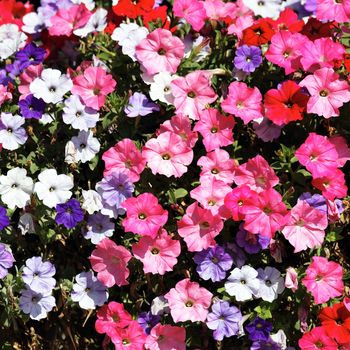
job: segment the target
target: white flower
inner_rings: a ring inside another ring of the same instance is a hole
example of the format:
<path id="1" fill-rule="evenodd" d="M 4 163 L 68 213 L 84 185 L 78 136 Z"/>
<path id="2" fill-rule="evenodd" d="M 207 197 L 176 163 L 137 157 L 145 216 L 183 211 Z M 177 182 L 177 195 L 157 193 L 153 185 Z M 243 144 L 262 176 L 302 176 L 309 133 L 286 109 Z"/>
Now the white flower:
<path id="1" fill-rule="evenodd" d="M 164 314 L 169 314 L 170 312 L 168 300 L 163 296 L 162 295 L 153 299 L 153 300 L 151 304 L 151 313 L 154 315 L 158 315 L 160 316 Z"/>
<path id="2" fill-rule="evenodd" d="M 33 180 L 29 177 L 26 176 L 27 174 L 26 170 L 21 168 L 16 167 L 8 171 L 6 176 L 2 175 L 0 177 L 0 193 L 2 201 L 11 209 L 14 209 L 16 206 L 23 209 L 30 200 L 30 196 L 33 191 Z"/>
<path id="3" fill-rule="evenodd" d="M 270 334 L 270 338 L 280 346 L 281 350 L 285 350 L 287 347 L 287 339 L 286 335 L 282 329 L 280 329 L 277 333 L 273 334 Z"/>
<path id="4" fill-rule="evenodd" d="M 98 244 L 102 240 L 107 237 L 112 237 L 115 230 L 115 225 L 108 216 L 105 216 L 100 213 L 97 213 L 89 216 L 87 224 L 87 231 L 83 232 L 84 238 L 87 239 L 91 239 L 91 243 Z"/>
<path id="5" fill-rule="evenodd" d="M 39 199 L 42 200 L 45 205 L 51 208 L 55 207 L 57 204 L 66 202 L 67 200 L 71 198 L 72 194 L 70 190 L 74 185 L 73 181 L 71 177 L 63 174 L 58 175 L 56 169 L 47 169 L 40 173 L 38 177 L 39 182 L 35 184 L 34 190 L 38 196 Z"/>
<path id="6" fill-rule="evenodd" d="M 63 112 L 62 117 L 65 124 L 71 125 L 75 129 L 88 131 L 89 128 L 95 127 L 99 119 L 99 113 L 93 109 L 83 105 L 80 99 L 77 95 L 73 95 L 65 100 L 65 107 L 63 108 Z"/>
<path id="7" fill-rule="evenodd" d="M 82 206 L 82 208 L 86 210 L 89 214 L 92 214 L 102 209 L 103 208 L 102 201 L 100 194 L 93 190 L 82 190 L 82 194 L 84 199 Z"/>
<path id="8" fill-rule="evenodd" d="M 20 32 L 18 26 L 15 24 L 5 24 L 0 26 L 0 58 L 3 60 L 9 57 L 20 49 L 24 47 L 27 37 L 23 32 Z"/>
<path id="9" fill-rule="evenodd" d="M 251 299 L 254 294 L 254 296 L 258 295 L 260 282 L 257 278 L 258 272 L 253 268 L 245 264 L 241 269 L 236 268 L 232 271 L 225 284 L 225 289 L 228 294 L 235 297 L 237 301 L 245 301 Z"/>
<path id="10" fill-rule="evenodd" d="M 249 8 L 253 11 L 256 16 L 261 15 L 259 16 L 265 17 L 276 18 L 279 14 L 282 9 L 281 2 L 283 1 L 275 0 L 243 0 L 243 3 Z"/>
<path id="11" fill-rule="evenodd" d="M 269 266 L 264 269 L 260 268 L 258 270 L 258 277 L 260 281 L 260 284 L 258 296 L 259 297 L 266 301 L 271 302 L 278 298 L 278 294 L 281 294 L 285 288 L 284 284 L 284 280 L 279 271 L 275 268 Z"/>
<path id="12" fill-rule="evenodd" d="M 85 132 L 87 131 L 80 131 L 77 137 L 72 137 L 71 141 L 74 145 L 76 149 L 76 159 L 81 162 L 84 163 L 89 161 L 99 152 L 100 148 L 100 144 L 96 137 L 95 139 L 91 131 Z"/>
<path id="13" fill-rule="evenodd" d="M 2 144 L 3 148 L 9 150 L 14 150 L 18 149 L 20 145 L 23 145 L 26 141 L 28 137 L 25 129 L 21 127 L 25 122 L 24 118 L 18 115 L 13 115 L 9 113 L 2 112 L 0 118 L 0 144 Z"/>
<path id="14" fill-rule="evenodd" d="M 106 17 L 107 19 L 107 10 L 103 9 L 104 8 L 99 8 L 92 15 L 89 19 L 87 23 L 81 28 L 74 30 L 74 34 L 80 37 L 85 37 L 90 33 L 96 32 L 100 32 L 104 30 L 106 28 L 107 24 Z"/>
<path id="15" fill-rule="evenodd" d="M 37 98 L 41 98 L 47 103 L 57 103 L 62 101 L 64 94 L 71 90 L 73 86 L 72 80 L 64 74 L 62 74 L 59 70 L 55 69 L 48 68 L 43 70 L 40 77 L 38 77 L 32 81 L 29 87 L 32 94 Z"/>
<path id="16" fill-rule="evenodd" d="M 29 213 L 23 213 L 25 214 L 21 215 L 19 220 L 18 227 L 21 231 L 22 235 L 24 235 L 27 233 L 35 233 L 35 229 L 32 215 Z"/>
<path id="17" fill-rule="evenodd" d="M 40 119 L 39 118 L 39 123 L 43 125 L 49 124 L 50 123 L 54 120 L 53 116 L 48 113 L 44 113 Z"/>
<path id="18" fill-rule="evenodd" d="M 37 13 L 36 12 L 32 12 L 25 15 L 22 20 L 23 20 L 24 25 L 22 26 L 22 30 L 27 33 L 32 34 L 38 33 L 42 31 L 45 27 L 45 18 Z"/>
<path id="19" fill-rule="evenodd" d="M 65 162 L 68 164 L 73 164 L 78 162 L 77 155 L 77 150 L 73 142 L 72 141 L 68 141 L 65 147 Z"/>
<path id="20" fill-rule="evenodd" d="M 194 62 L 200 62 L 210 54 L 210 44 L 208 40 L 208 42 L 204 42 L 204 40 L 207 40 L 202 36 L 198 36 L 194 41 L 191 34 L 185 36 L 184 40 L 185 48 L 185 52 L 184 57 L 188 59 L 195 49 L 196 53 L 193 58 L 192 58 Z"/>
<path id="21" fill-rule="evenodd" d="M 123 54 L 128 56 L 134 61 L 136 61 L 135 50 L 136 47 L 149 33 L 147 28 L 138 26 L 136 23 L 121 23 L 119 27 L 114 30 L 111 37 L 113 40 L 117 41 L 122 48 Z"/>
<path id="22" fill-rule="evenodd" d="M 172 76 L 169 72 L 161 72 L 153 76 L 153 78 L 154 82 L 150 85 L 150 93 L 149 91 L 150 96 L 153 101 L 158 100 L 165 103 L 169 105 L 173 104 L 174 97 L 173 97 L 171 89 L 171 81 L 178 77 L 175 75 Z"/>
<path id="23" fill-rule="evenodd" d="M 84 4 L 89 11 L 91 11 L 95 8 L 95 4 L 94 0 L 71 0 L 72 3 L 77 4 Z"/>

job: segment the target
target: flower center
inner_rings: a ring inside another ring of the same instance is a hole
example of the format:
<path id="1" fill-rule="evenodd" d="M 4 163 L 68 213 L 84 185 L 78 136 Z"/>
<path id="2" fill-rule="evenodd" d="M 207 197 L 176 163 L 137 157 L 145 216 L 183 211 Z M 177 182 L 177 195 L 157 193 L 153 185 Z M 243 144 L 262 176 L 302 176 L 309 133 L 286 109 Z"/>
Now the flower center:
<path id="1" fill-rule="evenodd" d="M 54 187 L 50 187 L 49 190 L 49 192 L 51 192 L 55 191 L 55 188 Z"/>
<path id="2" fill-rule="evenodd" d="M 165 49 L 164 48 L 160 48 L 158 51 L 158 54 L 161 55 L 165 55 L 166 53 Z"/>
<path id="3" fill-rule="evenodd" d="M 212 257 L 211 260 L 214 264 L 217 264 L 219 261 L 217 257 Z"/>
<path id="4" fill-rule="evenodd" d="M 163 155 L 162 154 L 162 159 L 167 160 L 169 160 L 171 158 L 169 154 L 167 153 Z"/>
<path id="5" fill-rule="evenodd" d="M 82 113 L 81 111 L 77 111 L 75 115 L 76 115 L 77 118 L 81 117 Z"/>
<path id="6" fill-rule="evenodd" d="M 154 247 L 151 251 L 152 254 L 154 255 L 158 255 L 160 251 L 159 249 Z"/>
<path id="7" fill-rule="evenodd" d="M 208 203 L 209 206 L 214 206 L 216 203 L 217 202 L 213 200 L 209 200 Z"/>
<path id="8" fill-rule="evenodd" d="M 12 128 L 8 128 L 7 131 L 9 133 L 13 133 L 13 129 Z"/>
<path id="9" fill-rule="evenodd" d="M 99 95 L 100 91 L 102 90 L 98 88 L 94 88 L 93 90 L 93 94 L 95 95 Z"/>
<path id="10" fill-rule="evenodd" d="M 236 105 L 236 106 L 238 109 L 242 109 L 244 106 L 243 102 L 242 101 L 238 101 Z"/>
<path id="11" fill-rule="evenodd" d="M 267 286 L 271 286 L 272 284 L 272 283 L 268 278 L 265 282 L 265 283 Z"/>
<path id="12" fill-rule="evenodd" d="M 263 211 L 266 215 L 270 215 L 272 213 L 272 209 L 268 207 L 265 207 L 263 210 Z"/>
<path id="13" fill-rule="evenodd" d="M 239 282 L 244 285 L 245 283 L 246 285 L 246 280 L 243 279 Z"/>
<path id="14" fill-rule="evenodd" d="M 241 200 L 240 199 L 237 203 L 238 206 L 242 206 L 243 205 L 243 201 Z"/>
<path id="15" fill-rule="evenodd" d="M 323 348 L 323 343 L 321 341 L 317 341 L 315 344 L 316 347 L 319 348 Z"/>
<path id="16" fill-rule="evenodd" d="M 251 62 L 251 57 L 249 56 L 246 57 L 246 62 L 249 62 L 247 63 Z"/>
<path id="17" fill-rule="evenodd" d="M 215 134 L 216 132 L 217 134 L 218 128 L 216 127 L 212 127 L 211 129 L 211 133 Z"/>
<path id="18" fill-rule="evenodd" d="M 204 229 L 211 227 L 210 226 L 209 222 L 204 222 L 200 224 L 200 227 Z"/>
<path id="19" fill-rule="evenodd" d="M 283 55 L 284 58 L 288 58 L 289 57 L 291 52 L 288 50 L 284 52 Z"/>
<path id="20" fill-rule="evenodd" d="M 218 174 L 219 172 L 219 170 L 215 168 L 211 170 L 211 173 L 214 174 Z"/>
<path id="21" fill-rule="evenodd" d="M 81 143 L 80 146 L 80 148 L 84 149 L 86 146 L 84 143 Z"/>
<path id="22" fill-rule="evenodd" d="M 52 86 L 50 87 L 49 88 L 49 92 L 55 92 L 56 90 L 56 88 Z"/>
<path id="23" fill-rule="evenodd" d="M 191 91 L 187 93 L 187 96 L 191 98 L 194 98 L 196 96 L 194 92 L 192 91 Z"/>
<path id="24" fill-rule="evenodd" d="M 193 301 L 189 300 L 187 302 L 186 300 L 185 306 L 188 307 L 192 307 L 193 305 Z"/>
<path id="25" fill-rule="evenodd" d="M 12 184 L 11 188 L 17 188 L 18 185 L 15 183 L 13 184 Z"/>
<path id="26" fill-rule="evenodd" d="M 123 345 L 129 345 L 130 344 L 130 340 L 128 339 L 123 339 L 122 342 Z"/>
<path id="27" fill-rule="evenodd" d="M 144 220 L 146 217 L 147 216 L 143 213 L 140 213 L 138 216 L 138 217 L 140 220 Z"/>
<path id="28" fill-rule="evenodd" d="M 319 94 L 321 97 L 325 97 L 328 96 L 329 93 L 328 90 L 324 89 L 322 90 L 321 90 Z"/>

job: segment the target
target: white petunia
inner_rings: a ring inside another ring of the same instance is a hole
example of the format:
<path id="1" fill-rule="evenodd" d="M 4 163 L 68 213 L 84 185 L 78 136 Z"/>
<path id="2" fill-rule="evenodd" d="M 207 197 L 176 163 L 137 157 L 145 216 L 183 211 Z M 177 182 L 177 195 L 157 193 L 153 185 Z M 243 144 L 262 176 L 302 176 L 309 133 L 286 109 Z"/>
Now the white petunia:
<path id="1" fill-rule="evenodd" d="M 107 10 L 106 10 L 102 8 L 98 8 L 92 15 L 84 26 L 78 29 L 74 30 L 74 34 L 80 37 L 86 37 L 88 34 L 96 32 L 100 32 L 104 30 L 106 28 L 107 24 Z"/>
<path id="2" fill-rule="evenodd" d="M 68 164 L 73 164 L 78 162 L 77 155 L 77 150 L 73 142 L 72 141 L 68 141 L 65 147 L 65 162 Z"/>
<path id="3" fill-rule="evenodd" d="M 259 290 L 258 297 L 262 298 L 265 301 L 271 302 L 278 298 L 278 294 L 280 294 L 285 290 L 284 280 L 279 271 L 275 268 L 268 266 L 264 269 L 260 268 L 256 271 L 258 271 L 258 278 L 260 281 L 260 285 Z"/>
<path id="4" fill-rule="evenodd" d="M 94 0 L 71 0 L 72 3 L 77 4 L 84 4 L 89 11 L 91 11 L 95 8 L 95 4 Z"/>
<path id="5" fill-rule="evenodd" d="M 82 232 L 85 239 L 90 239 L 92 244 L 97 244 L 105 238 L 108 237 L 112 237 L 115 230 L 115 225 L 108 216 L 105 216 L 100 213 L 97 213 L 89 216 L 87 223 L 87 231 Z"/>
<path id="6" fill-rule="evenodd" d="M 174 96 L 172 95 L 171 86 L 171 81 L 178 77 L 175 75 L 171 75 L 170 73 L 166 72 L 160 72 L 153 77 L 153 81 L 154 81 L 150 86 L 150 93 L 149 91 L 150 96 L 153 101 L 158 100 L 165 103 L 169 105 L 173 104 Z"/>
<path id="7" fill-rule="evenodd" d="M 29 34 L 33 34 L 40 33 L 45 27 L 45 18 L 39 14 L 35 12 L 32 12 L 27 14 L 23 17 L 23 21 L 24 25 L 22 26 L 22 30 L 27 33 Z"/>
<path id="8" fill-rule="evenodd" d="M 102 202 L 102 198 L 99 193 L 93 190 L 82 190 L 82 194 L 84 199 L 83 201 L 82 208 L 86 210 L 89 214 L 92 214 L 102 209 L 103 207 Z"/>
<path id="9" fill-rule="evenodd" d="M 27 134 L 24 128 L 20 127 L 26 122 L 24 118 L 18 115 L 13 115 L 10 113 L 6 113 L 2 112 L 0 118 L 0 144 L 2 144 L 3 148 L 9 150 L 15 150 L 19 148 L 19 146 L 24 144 L 28 138 Z"/>
<path id="10" fill-rule="evenodd" d="M 35 233 L 35 228 L 33 218 L 31 214 L 29 213 L 25 213 L 21 215 L 19 219 L 18 227 L 23 235 L 24 235 L 27 233 Z"/>
<path id="11" fill-rule="evenodd" d="M 99 152 L 100 148 L 100 144 L 96 137 L 95 139 L 91 131 L 85 132 L 87 131 L 80 131 L 78 135 L 79 136 L 72 137 L 71 141 L 74 145 L 76 149 L 76 159 L 81 162 L 84 163 L 89 161 Z"/>
<path id="12" fill-rule="evenodd" d="M 10 209 L 14 209 L 16 206 L 23 209 L 30 200 L 30 196 L 33 191 L 33 180 L 29 177 L 27 177 L 27 171 L 24 169 L 16 167 L 8 171 L 6 176 L 4 175 L 0 175 L 0 191 L 1 199 Z"/>
<path id="13" fill-rule="evenodd" d="M 9 57 L 20 49 L 24 47 L 26 42 L 27 36 L 22 32 L 21 32 L 16 24 L 5 24 L 0 26 L 0 57 L 3 61 Z"/>
<path id="14" fill-rule="evenodd" d="M 286 350 L 287 346 L 287 339 L 286 335 L 282 329 L 280 329 L 277 333 L 273 334 L 270 334 L 270 338 L 276 343 L 280 346 L 281 350 Z"/>
<path id="15" fill-rule="evenodd" d="M 41 98 L 47 103 L 57 103 L 62 101 L 64 94 L 71 90 L 73 86 L 72 80 L 67 76 L 56 69 L 47 68 L 43 70 L 40 77 L 38 77 L 32 81 L 29 87 L 32 94 L 37 98 Z"/>
<path id="16" fill-rule="evenodd" d="M 71 190 L 74 185 L 73 181 L 71 177 L 63 174 L 58 175 L 56 169 L 47 169 L 40 173 L 38 177 L 39 182 L 36 183 L 34 189 L 39 199 L 42 200 L 45 205 L 51 208 L 55 207 L 57 204 L 66 202 L 67 200 L 71 198 L 72 194 Z"/>
<path id="17" fill-rule="evenodd" d="M 253 11 L 256 16 L 260 15 L 261 16 L 263 17 L 276 18 L 278 17 L 280 12 L 282 9 L 282 1 L 276 0 L 243 0 L 244 5 L 245 5 Z"/>

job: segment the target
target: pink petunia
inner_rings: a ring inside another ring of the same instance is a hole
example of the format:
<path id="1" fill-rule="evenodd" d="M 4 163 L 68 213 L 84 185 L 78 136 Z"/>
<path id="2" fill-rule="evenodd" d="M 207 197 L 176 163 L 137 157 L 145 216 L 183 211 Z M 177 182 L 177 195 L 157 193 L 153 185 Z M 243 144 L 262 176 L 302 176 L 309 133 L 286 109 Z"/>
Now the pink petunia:
<path id="1" fill-rule="evenodd" d="M 286 270 L 285 285 L 285 287 L 290 289 L 294 292 L 296 292 L 298 288 L 298 275 L 296 270 L 292 267 L 288 267 Z"/>
<path id="2" fill-rule="evenodd" d="M 140 180 L 140 175 L 144 169 L 146 164 L 146 160 L 142 156 L 141 152 L 137 148 L 134 143 L 131 139 L 125 138 L 117 143 L 115 146 L 107 150 L 102 156 L 105 163 L 104 177 L 112 173 L 116 170 L 125 173 L 132 182 L 136 182 Z"/>
<path id="3" fill-rule="evenodd" d="M 157 197 L 150 193 L 143 193 L 137 197 L 129 198 L 123 202 L 123 206 L 126 210 L 127 214 L 126 218 L 122 221 L 122 225 L 126 231 L 133 232 L 134 234 L 138 234 L 148 236 L 152 238 L 156 237 L 160 228 L 168 221 L 168 212 L 162 208 L 158 201 Z"/>
<path id="4" fill-rule="evenodd" d="M 171 314 L 174 322 L 181 322 L 190 321 L 194 322 L 199 321 L 204 322 L 207 316 L 213 294 L 206 289 L 202 287 L 196 282 L 191 282 L 189 278 L 186 278 L 176 284 L 175 288 L 173 288 L 166 294 L 163 296 L 168 300 Z"/>
<path id="5" fill-rule="evenodd" d="M 185 240 L 189 251 L 201 251 L 208 248 L 213 247 L 216 245 L 215 237 L 220 233 L 223 228 L 223 222 L 219 215 L 213 215 L 210 210 L 204 209 L 199 206 L 197 202 L 195 202 L 187 207 L 186 212 L 182 219 L 177 223 L 179 235 Z"/>
<path id="6" fill-rule="evenodd" d="M 345 138 L 339 135 L 335 135 L 337 136 L 333 136 L 328 139 L 334 146 L 335 147 L 338 154 L 337 163 L 338 167 L 343 167 L 348 160 L 350 160 L 350 149 L 347 144 Z"/>
<path id="7" fill-rule="evenodd" d="M 195 31 L 198 31 L 204 26 L 207 15 L 202 1 L 194 0 L 174 0 L 173 11 L 175 16 L 184 18 L 188 23 L 190 23 Z"/>
<path id="8" fill-rule="evenodd" d="M 12 93 L 7 91 L 7 87 L 1 84 L 0 85 L 0 106 L 7 100 L 11 99 L 12 97 Z"/>
<path id="9" fill-rule="evenodd" d="M 301 87 L 306 87 L 311 96 L 307 105 L 307 113 L 314 113 L 320 116 L 327 118 L 339 116 L 339 108 L 345 103 L 350 101 L 350 87 L 346 81 L 339 80 L 339 75 L 331 68 L 325 67 L 317 70 L 311 75 L 306 76 L 299 84 Z"/>
<path id="10" fill-rule="evenodd" d="M 171 31 L 161 28 L 157 28 L 157 29 L 148 34 L 136 47 L 135 53 L 138 60 L 146 70 L 149 75 L 153 75 L 160 72 L 176 73 L 178 67 L 184 55 L 184 43 L 177 37 L 172 35 Z"/>
<path id="11" fill-rule="evenodd" d="M 109 93 L 113 92 L 117 82 L 113 79 L 112 75 L 106 73 L 104 69 L 100 67 L 88 67 L 83 74 L 76 76 L 73 80 L 73 84 L 72 93 L 78 95 L 82 100 L 85 105 L 94 109 L 99 110 L 105 103 L 106 97 Z"/>
<path id="12" fill-rule="evenodd" d="M 181 250 L 180 242 L 171 238 L 164 229 L 154 238 L 146 236 L 141 237 L 138 243 L 133 244 L 132 249 L 134 256 L 143 263 L 144 273 L 148 273 L 164 275 L 168 271 L 172 271 L 174 266 L 177 262 L 177 258 L 180 254 Z"/>
<path id="13" fill-rule="evenodd" d="M 343 277 L 343 271 L 341 265 L 333 261 L 328 261 L 326 257 L 313 256 L 312 261 L 308 267 L 306 271 L 306 276 L 302 279 L 302 283 L 306 288 L 313 296 L 316 304 L 321 304 L 327 302 L 332 298 L 342 296 L 344 288 Z"/>
<path id="14" fill-rule="evenodd" d="M 104 238 L 96 247 L 96 248 L 92 253 L 89 259 L 91 263 L 93 270 L 97 272 L 97 276 L 98 280 L 102 282 L 106 287 L 111 287 L 115 285 L 121 286 L 123 285 L 127 285 L 128 283 L 127 279 L 129 275 L 129 270 L 127 266 L 128 261 L 130 260 L 132 256 L 130 252 L 125 248 L 116 244 L 109 238 Z"/>
<path id="15" fill-rule="evenodd" d="M 208 108 L 201 113 L 200 119 L 196 124 L 193 130 L 198 132 L 202 135 L 203 139 L 203 143 L 207 152 L 209 152 L 217 148 L 227 146 L 233 143 L 233 128 L 236 123 L 235 122 L 232 116 L 225 116 L 219 113 L 218 109 L 212 108 Z"/>
<path id="16" fill-rule="evenodd" d="M 218 97 L 212 88 L 210 82 L 211 75 L 205 71 L 197 70 L 188 74 L 184 77 L 175 78 L 171 83 L 171 88 L 174 99 L 174 104 L 176 108 L 176 113 L 185 115 L 194 120 L 198 120 L 202 112 L 206 107 L 206 105 L 215 101 Z"/>
<path id="17" fill-rule="evenodd" d="M 173 176 L 176 177 L 180 177 L 187 172 L 187 166 L 193 161 L 193 151 L 180 136 L 167 130 L 166 132 L 159 134 L 157 138 L 152 138 L 146 142 L 142 150 L 142 154 L 153 174 L 161 174 L 169 177 Z"/>
<path id="18" fill-rule="evenodd" d="M 348 189 L 345 182 L 344 173 L 339 169 L 335 169 L 333 172 L 321 177 L 317 177 L 313 178 L 312 182 L 311 182 L 313 186 L 322 191 L 322 195 L 329 200 L 333 200 L 336 198 L 342 198 L 346 196 Z"/>
<path id="19" fill-rule="evenodd" d="M 241 82 L 232 82 L 229 86 L 229 92 L 225 100 L 221 104 L 222 109 L 227 113 L 230 113 L 237 117 L 243 120 L 244 124 L 247 124 L 251 121 L 257 119 L 262 118 L 262 110 L 263 112 L 262 103 L 262 95 L 257 87 L 249 88 L 245 83 Z"/>
<path id="20" fill-rule="evenodd" d="M 321 21 L 332 21 L 334 20 L 338 22 L 348 22 L 350 19 L 350 6 L 349 1 L 345 0 L 344 1 L 324 0 L 316 0 L 316 18 Z"/>
<path id="21" fill-rule="evenodd" d="M 295 206 L 288 213 L 286 217 L 286 224 L 282 231 L 285 237 L 295 249 L 295 253 L 311 248 L 320 247 L 324 241 L 325 231 L 328 225 L 327 215 L 326 213 L 312 207 L 305 201 L 299 200 Z"/>
<path id="22" fill-rule="evenodd" d="M 30 94 L 31 94 L 29 87 L 32 81 L 37 78 L 40 77 L 43 70 L 43 66 L 41 62 L 39 65 L 31 65 L 25 69 L 23 73 L 22 72 L 19 78 L 20 78 L 20 84 L 18 88 L 18 89 L 21 94 L 20 99 L 23 99 Z"/>
<path id="23" fill-rule="evenodd" d="M 118 328 L 115 333 L 115 334 L 111 339 L 115 347 L 115 350 L 144 350 L 144 345 L 146 341 L 147 336 L 137 321 L 132 320 L 126 328 Z"/>
<path id="24" fill-rule="evenodd" d="M 315 350 L 319 349 L 328 350 L 338 350 L 338 345 L 336 341 L 332 337 L 328 336 L 326 332 L 324 327 L 315 327 L 309 332 L 304 333 L 301 339 L 299 339 L 298 344 L 301 350 Z"/>
<path id="25" fill-rule="evenodd" d="M 147 350 L 186 350 L 186 332 L 185 328 L 166 324 L 163 325 L 159 323 L 153 327 L 146 341 L 145 346 Z"/>

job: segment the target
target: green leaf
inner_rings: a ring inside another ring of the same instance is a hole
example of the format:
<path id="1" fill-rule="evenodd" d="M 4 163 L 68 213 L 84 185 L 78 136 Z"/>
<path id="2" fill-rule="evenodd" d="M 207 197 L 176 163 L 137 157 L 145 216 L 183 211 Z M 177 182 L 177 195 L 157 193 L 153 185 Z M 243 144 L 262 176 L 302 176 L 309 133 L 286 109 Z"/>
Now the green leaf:
<path id="1" fill-rule="evenodd" d="M 273 317 L 272 316 L 270 309 L 266 306 L 257 306 L 254 310 L 256 313 L 257 311 L 258 316 L 264 319 L 268 319 Z"/>
<path id="2" fill-rule="evenodd" d="M 174 193 L 175 193 L 175 198 L 177 199 L 185 197 L 188 193 L 188 191 L 187 190 L 183 188 L 178 188 L 180 189 L 176 189 Z"/>
<path id="3" fill-rule="evenodd" d="M 343 239 L 344 237 L 340 235 L 340 233 L 332 231 L 328 233 L 326 237 L 326 241 L 329 242 L 335 242 Z"/>

